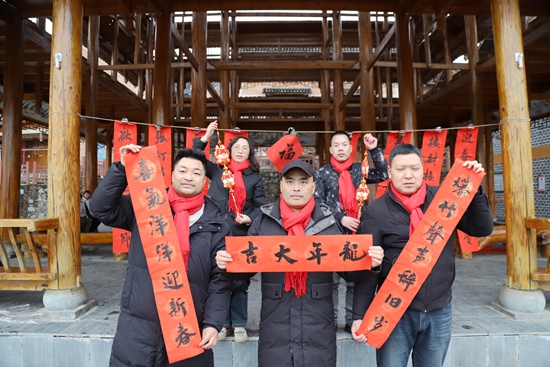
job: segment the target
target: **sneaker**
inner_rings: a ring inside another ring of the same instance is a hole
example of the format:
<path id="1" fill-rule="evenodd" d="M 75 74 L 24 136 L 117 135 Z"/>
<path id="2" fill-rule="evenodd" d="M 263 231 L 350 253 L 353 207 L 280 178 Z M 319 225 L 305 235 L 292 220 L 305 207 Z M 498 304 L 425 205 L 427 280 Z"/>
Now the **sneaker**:
<path id="1" fill-rule="evenodd" d="M 247 332 L 244 327 L 236 327 L 235 326 L 234 331 L 235 342 L 244 342 L 246 341 L 248 337 Z"/>
<path id="2" fill-rule="evenodd" d="M 229 329 L 225 327 L 223 327 L 219 333 L 218 336 L 218 341 L 220 341 L 225 340 L 229 332 Z"/>

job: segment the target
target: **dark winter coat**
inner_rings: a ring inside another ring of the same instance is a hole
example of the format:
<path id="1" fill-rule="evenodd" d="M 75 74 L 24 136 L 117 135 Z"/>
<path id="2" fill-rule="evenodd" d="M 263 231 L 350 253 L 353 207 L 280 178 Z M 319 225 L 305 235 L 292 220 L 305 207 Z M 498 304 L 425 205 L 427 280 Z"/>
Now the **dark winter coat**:
<path id="1" fill-rule="evenodd" d="M 262 299 L 260 321 L 258 355 L 258 367 L 336 367 L 336 339 L 333 313 L 333 280 L 331 272 L 310 272 L 308 276 L 306 294 L 298 299 L 293 292 L 284 292 L 284 273 L 261 273 Z M 261 215 L 253 221 L 249 232 L 250 236 L 266 235 L 277 236 L 288 236 L 282 225 L 278 200 L 273 204 L 262 207 Z M 342 230 L 325 204 L 316 204 L 310 221 L 305 230 L 306 235 L 341 235 Z M 340 275 L 356 283 L 356 287 L 361 288 L 368 279 L 376 281 L 370 271 L 344 273 Z M 364 315 L 356 315 L 357 320 Z"/>
<path id="2" fill-rule="evenodd" d="M 234 213 L 228 211 L 229 189 L 225 188 L 221 179 L 223 171 L 223 167 L 219 166 L 212 162 L 208 161 L 206 176 L 211 180 L 210 186 L 208 192 L 209 197 L 218 207 L 222 211 L 224 219 L 229 225 L 233 236 L 246 236 L 249 229 L 248 225 L 235 223 Z M 243 214 L 247 215 L 252 220 L 259 215 L 261 206 L 266 204 L 266 197 L 262 179 L 259 173 L 250 167 L 242 172 L 243 179 L 246 190 L 246 200 L 243 209 Z M 199 139 L 194 139 L 193 149 L 205 150 L 206 144 Z"/>
<path id="3" fill-rule="evenodd" d="M 317 202 L 321 202 L 327 204 L 330 208 L 335 218 L 341 223 L 342 218 L 348 215 L 341 206 L 339 200 L 339 187 L 338 182 L 340 176 L 330 163 L 318 169 L 315 173 L 315 177 L 316 187 L 314 196 Z M 368 184 L 378 183 L 387 180 L 389 177 L 387 169 L 388 165 L 382 153 L 379 148 L 375 148 L 369 151 L 370 156 L 374 162 L 375 168 L 370 168 L 367 180 Z M 359 188 L 362 178 L 362 172 L 361 163 L 355 163 L 350 166 L 349 170 L 355 189 Z M 363 219 L 367 205 L 363 205 L 361 219 Z"/>
<path id="4" fill-rule="evenodd" d="M 168 361 L 153 292 L 152 284 L 130 197 L 122 194 L 127 185 L 125 167 L 118 162 L 113 164 L 90 200 L 90 206 L 95 215 L 106 225 L 129 230 L 132 234 L 128 258 L 127 274 L 121 298 L 121 311 L 113 344 L 110 366 L 163 366 L 168 366 Z M 204 327 L 214 327 L 219 331 L 223 327 L 230 299 L 229 280 L 218 268 L 215 261 L 216 252 L 225 248 L 225 236 L 231 232 L 222 218 L 219 210 L 209 199 L 205 198 L 204 214 L 190 227 L 190 255 L 187 273 L 196 314 L 201 331 Z M 199 356 L 169 365 L 181 367 L 194 367 L 213 366 L 213 354 L 211 350 L 207 350 Z"/>
<path id="5" fill-rule="evenodd" d="M 373 235 L 373 245 L 384 247 L 384 257 L 381 270 L 379 274 L 379 287 L 381 286 L 404 247 L 409 239 L 410 214 L 388 189 L 389 191 L 368 206 L 365 220 L 361 225 L 358 233 L 368 233 Z M 445 307 L 451 302 L 452 296 L 451 287 L 455 277 L 455 260 L 453 251 L 454 233 L 449 239 L 433 269 L 409 307 L 410 310 L 425 312 L 434 311 Z M 492 233 L 493 225 L 493 219 L 487 198 L 481 186 L 458 224 L 457 228 L 472 236 L 486 236 Z M 421 209 L 425 213 L 439 188 L 428 185 L 425 202 Z M 373 297 L 363 305 L 365 311 Z"/>

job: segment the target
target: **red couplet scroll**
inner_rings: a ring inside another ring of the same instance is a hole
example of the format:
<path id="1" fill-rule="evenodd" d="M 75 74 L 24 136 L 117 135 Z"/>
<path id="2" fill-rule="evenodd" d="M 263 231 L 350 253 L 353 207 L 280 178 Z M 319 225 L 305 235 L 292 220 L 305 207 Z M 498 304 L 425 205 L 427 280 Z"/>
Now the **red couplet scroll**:
<path id="1" fill-rule="evenodd" d="M 441 131 L 426 131 L 423 136 L 422 152 L 422 156 L 424 172 L 423 178 L 427 185 L 438 186 L 440 183 L 441 171 L 447 133 L 446 129 Z"/>
<path id="2" fill-rule="evenodd" d="M 378 348 L 383 345 L 410 304 L 431 271 L 443 249 L 472 200 L 478 188 L 485 173 L 476 173 L 462 166 L 462 161 L 456 160 L 428 209 L 392 268 L 388 276 L 379 290 L 365 315 L 357 333 L 366 335 L 368 344 Z"/>
<path id="3" fill-rule="evenodd" d="M 299 158 L 303 151 L 301 144 L 297 135 L 291 134 L 286 134 L 273 145 L 264 153 L 270 158 L 271 162 L 275 165 L 279 172 L 282 172 L 283 167 L 288 163 L 294 160 Z"/>
<path id="4" fill-rule="evenodd" d="M 226 237 L 226 247 L 233 260 L 227 264 L 227 271 L 235 273 L 260 272 L 324 272 L 369 270 L 371 266 L 371 259 L 368 254 L 368 249 L 372 244 L 372 235 L 349 236 L 345 235 L 322 235 L 320 236 L 262 236 Z"/>
<path id="5" fill-rule="evenodd" d="M 249 133 L 247 132 L 249 131 L 231 130 L 226 130 L 224 133 L 224 144 L 227 148 L 228 147 L 231 141 L 236 138 L 243 138 L 241 137 L 248 138 Z"/>
<path id="6" fill-rule="evenodd" d="M 172 128 L 168 126 L 149 125 L 149 133 L 148 135 L 149 139 L 148 146 L 156 146 L 159 160 L 164 178 L 165 186 L 168 187 L 171 185 L 172 157 Z"/>
<path id="7" fill-rule="evenodd" d="M 410 131 L 403 133 L 399 131 L 393 131 L 388 133 L 388 136 L 384 156 L 389 166 L 389 156 L 393 148 L 399 145 L 406 144 L 410 143 L 412 132 Z M 387 192 L 390 179 L 378 183 L 376 198 L 378 198 Z"/>
<path id="8" fill-rule="evenodd" d="M 473 160 L 475 159 L 479 127 L 468 127 L 470 128 L 459 129 L 457 132 L 454 155 L 455 159 L 459 159 L 464 161 Z M 457 233 L 459 245 L 463 253 L 479 251 L 479 247 L 478 238 L 470 236 L 458 229 Z"/>
<path id="9" fill-rule="evenodd" d="M 120 147 L 130 144 L 137 144 L 138 141 L 137 136 L 137 125 L 132 123 L 117 121 L 115 121 L 114 126 L 113 151 L 113 158 L 115 162 L 120 161 Z M 131 232 L 118 228 L 113 228 L 113 253 L 127 253 L 129 250 L 131 239 Z M 128 190 L 127 188 L 123 194 L 128 194 Z"/>
<path id="10" fill-rule="evenodd" d="M 133 205 L 140 236 L 152 281 L 156 305 L 169 361 L 173 363 L 196 356 L 204 351 L 199 345 L 201 339 L 201 335 L 181 251 L 158 157 L 156 146 L 143 148 L 139 153 L 125 156 L 126 172 Z"/>

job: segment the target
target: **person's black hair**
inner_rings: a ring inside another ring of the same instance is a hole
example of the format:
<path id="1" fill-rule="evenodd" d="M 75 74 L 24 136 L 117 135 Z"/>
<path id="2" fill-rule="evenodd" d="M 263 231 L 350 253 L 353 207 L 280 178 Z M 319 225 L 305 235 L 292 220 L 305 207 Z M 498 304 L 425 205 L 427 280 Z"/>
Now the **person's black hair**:
<path id="1" fill-rule="evenodd" d="M 346 131 L 342 130 L 337 130 L 331 134 L 330 143 L 331 143 L 333 138 L 338 135 L 345 135 L 348 139 L 350 142 L 351 140 L 350 134 Z"/>
<path id="2" fill-rule="evenodd" d="M 86 190 L 82 193 L 84 194 L 89 193 L 91 196 L 91 191 L 87 190 Z"/>
<path id="3" fill-rule="evenodd" d="M 389 165 L 391 166 L 393 159 L 396 155 L 402 155 L 415 154 L 419 156 L 422 162 L 422 156 L 420 150 L 415 146 L 411 144 L 400 144 L 402 145 L 398 145 L 391 150 L 389 157 Z"/>
<path id="4" fill-rule="evenodd" d="M 195 149 L 180 149 L 177 154 L 174 160 L 173 166 L 173 170 L 175 167 L 179 162 L 182 158 L 189 158 L 197 160 L 201 162 L 203 166 L 205 172 L 206 174 L 207 168 L 207 159 L 205 155 L 204 151 Z"/>
<path id="5" fill-rule="evenodd" d="M 231 150 L 233 146 L 236 142 L 237 141 L 241 139 L 246 140 L 249 146 L 249 154 L 248 159 L 250 162 L 250 166 L 255 172 L 259 172 L 259 165 L 256 159 L 254 152 L 254 148 L 251 142 L 247 137 L 241 136 L 240 137 L 236 137 L 229 143 L 228 148 L 231 157 Z"/>

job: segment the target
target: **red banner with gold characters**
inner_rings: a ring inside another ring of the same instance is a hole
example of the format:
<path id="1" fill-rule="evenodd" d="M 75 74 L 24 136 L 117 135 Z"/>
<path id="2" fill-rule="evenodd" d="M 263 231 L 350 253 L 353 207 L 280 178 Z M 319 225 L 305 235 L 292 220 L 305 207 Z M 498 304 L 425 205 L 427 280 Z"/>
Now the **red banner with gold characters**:
<path id="1" fill-rule="evenodd" d="M 206 131 L 206 129 L 201 129 L 197 127 L 198 128 L 187 128 L 186 131 L 186 142 L 185 147 L 190 150 L 193 146 L 193 140 L 198 139 L 205 135 Z M 207 159 L 209 160 L 210 158 L 210 140 L 209 140 L 204 150 Z"/>
<path id="2" fill-rule="evenodd" d="M 265 152 L 268 157 L 270 158 L 271 162 L 275 165 L 279 172 L 282 172 L 283 167 L 288 163 L 300 157 L 303 151 L 303 149 L 297 135 L 291 134 L 286 134 L 280 139 Z"/>
<path id="3" fill-rule="evenodd" d="M 236 129 L 232 129 L 234 130 L 226 130 L 224 133 L 224 143 L 225 147 L 228 147 L 230 142 L 234 139 L 242 137 L 247 138 L 249 134 L 248 131 L 243 131 Z M 252 151 L 251 154 L 253 153 Z"/>
<path id="4" fill-rule="evenodd" d="M 392 149 L 398 145 L 409 144 L 411 139 L 412 133 L 411 131 L 404 132 L 398 131 L 393 131 L 388 133 L 388 135 L 384 156 L 389 166 L 389 156 Z M 390 180 L 389 179 L 382 182 L 378 183 L 376 198 L 378 198 L 387 192 L 388 186 Z"/>
<path id="5" fill-rule="evenodd" d="M 162 171 L 162 174 L 164 178 L 165 186 L 168 187 L 171 185 L 172 159 L 172 128 L 169 126 L 149 125 L 149 133 L 148 135 L 149 139 L 148 146 L 156 146 L 158 156 Z"/>
<path id="6" fill-rule="evenodd" d="M 424 172 L 423 178 L 426 184 L 433 186 L 439 186 L 440 183 L 441 171 L 447 133 L 447 130 L 443 130 L 439 131 L 426 131 L 423 135 L 422 151 L 422 156 Z"/>
<path id="7" fill-rule="evenodd" d="M 227 271 L 235 273 L 260 272 L 325 272 L 370 270 L 372 261 L 368 253 L 368 249 L 372 244 L 372 235 L 366 235 L 347 236 L 341 235 L 321 235 L 319 236 L 260 236 L 226 237 L 226 247 L 233 260 L 227 263 Z"/>
<path id="8" fill-rule="evenodd" d="M 454 158 L 464 161 L 475 160 L 476 154 L 478 131 L 478 127 L 469 126 L 471 127 L 457 130 L 457 138 L 455 144 L 455 151 Z M 458 229 L 457 233 L 459 245 L 463 253 L 479 251 L 479 245 L 477 237 L 470 236 Z"/>
<path id="9" fill-rule="evenodd" d="M 129 154 L 125 156 L 126 173 L 139 232 L 152 281 L 154 295 L 169 362 L 173 363 L 196 356 L 204 351 L 199 345 L 201 336 L 182 255 L 159 161 L 157 151 L 155 146 L 143 148 L 138 154 Z"/>
<path id="10" fill-rule="evenodd" d="M 136 124 L 120 121 L 115 121 L 114 125 L 113 154 L 113 160 L 116 162 L 120 161 L 120 148 L 128 144 L 138 144 L 137 133 L 137 126 Z M 117 228 L 113 228 L 113 253 L 128 253 L 131 239 L 131 232 Z M 123 194 L 128 195 L 128 187 Z"/>
<path id="11" fill-rule="evenodd" d="M 420 289 L 439 257 L 443 249 L 472 200 L 482 180 L 485 173 L 476 173 L 462 166 L 462 161 L 456 160 L 454 164 L 422 219 L 391 269 L 389 274 L 379 290 L 364 317 L 357 334 L 364 334 L 367 338 L 367 343 L 378 349 L 383 345 Z"/>

